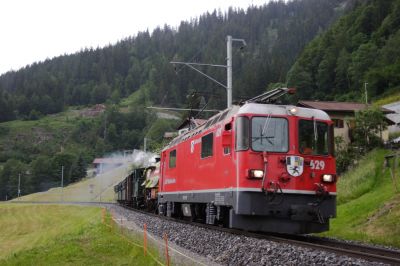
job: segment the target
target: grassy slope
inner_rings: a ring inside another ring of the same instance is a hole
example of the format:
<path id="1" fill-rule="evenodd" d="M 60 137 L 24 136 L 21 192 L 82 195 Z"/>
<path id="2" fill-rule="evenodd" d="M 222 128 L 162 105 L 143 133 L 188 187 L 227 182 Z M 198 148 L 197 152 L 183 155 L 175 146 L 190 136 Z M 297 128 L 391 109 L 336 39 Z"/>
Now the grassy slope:
<path id="1" fill-rule="evenodd" d="M 57 114 L 47 115 L 35 121 L 16 120 L 0 123 L 0 159 L 6 155 L 14 154 L 17 146 L 18 152 L 25 153 L 30 153 L 36 146 L 36 150 L 41 149 L 42 144 L 47 144 L 60 150 L 65 150 L 73 153 L 77 153 L 88 149 L 84 145 L 76 143 L 71 140 L 71 133 L 81 120 L 94 120 L 99 118 L 85 117 L 81 117 L 81 109 L 87 108 L 82 106 L 71 107 L 66 111 Z M 163 131 L 173 129 L 180 122 L 175 119 L 156 118 L 144 129 L 147 134 L 146 136 L 154 141 L 160 142 L 162 137 Z M 142 99 L 143 91 L 139 90 L 122 100 L 118 105 L 121 112 L 127 112 L 133 107 L 139 107 L 145 104 Z M 180 116 L 178 112 L 159 110 L 156 113 L 161 113 L 167 116 L 174 117 Z"/>
<path id="2" fill-rule="evenodd" d="M 155 265 L 154 261 L 148 257 L 143 257 L 142 249 L 133 245 L 118 235 L 116 229 L 110 229 L 101 223 L 101 209 L 93 207 L 71 206 L 43 205 L 0 204 L 0 246 L 0 265 L 7 265 L 128 265 Z M 131 241 L 140 242 L 140 240 L 130 238 Z"/>
<path id="3" fill-rule="evenodd" d="M 56 150 L 57 151 L 66 150 L 70 152 L 77 153 L 85 150 L 85 147 L 70 140 L 72 130 L 74 129 L 80 120 L 88 120 L 94 118 L 89 118 L 81 117 L 78 107 L 71 107 L 66 111 L 52 115 L 48 115 L 34 121 L 29 121 L 17 120 L 0 123 L 0 153 L 3 161 L 6 158 L 13 157 L 19 153 L 25 156 L 27 154 L 34 158 L 33 153 L 43 152 L 43 144 Z"/>
<path id="4" fill-rule="evenodd" d="M 376 106 L 380 106 L 388 104 L 395 102 L 400 101 L 400 93 L 393 93 L 393 94 L 380 99 L 374 102 L 375 107 Z"/>
<path id="5" fill-rule="evenodd" d="M 358 167 L 350 171 L 341 178 L 338 183 L 338 209 L 337 218 L 332 220 L 331 225 L 331 230 L 322 235 L 342 238 L 400 247 L 400 225 L 398 222 L 400 219 L 400 194 L 396 193 L 390 173 L 389 169 L 383 166 L 384 156 L 391 152 L 383 150 L 375 150 L 367 155 L 364 159 L 360 161 Z M 398 170 L 397 176 L 399 176 L 400 166 Z M 397 177 L 397 182 L 400 182 L 400 178 Z"/>
<path id="6" fill-rule="evenodd" d="M 122 180 L 122 178 L 126 176 L 128 171 L 132 167 L 129 165 L 125 165 L 100 175 L 98 175 L 94 178 L 89 178 L 87 179 L 68 186 L 63 189 L 62 196 L 64 201 L 77 202 L 95 202 L 99 201 L 106 202 L 114 202 L 114 185 Z M 34 193 L 14 200 L 17 201 L 57 202 L 61 201 L 61 187 L 53 188 L 45 192 Z"/>

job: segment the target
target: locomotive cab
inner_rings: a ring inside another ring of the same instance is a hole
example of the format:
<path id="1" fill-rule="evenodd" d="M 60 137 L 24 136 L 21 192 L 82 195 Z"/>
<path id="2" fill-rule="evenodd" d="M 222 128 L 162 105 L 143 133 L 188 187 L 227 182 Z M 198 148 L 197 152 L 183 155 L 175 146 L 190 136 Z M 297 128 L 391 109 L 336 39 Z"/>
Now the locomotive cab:
<path id="1" fill-rule="evenodd" d="M 333 128 L 331 121 L 324 111 L 286 106 L 249 104 L 239 111 L 235 123 L 235 149 L 239 172 L 243 174 L 239 178 L 239 186 L 246 189 L 238 193 L 236 208 L 231 209 L 230 214 L 231 227 L 245 228 L 260 231 L 288 232 L 301 233 L 326 231 L 329 227 L 329 218 L 336 217 L 336 179 L 335 160 L 333 156 Z"/>

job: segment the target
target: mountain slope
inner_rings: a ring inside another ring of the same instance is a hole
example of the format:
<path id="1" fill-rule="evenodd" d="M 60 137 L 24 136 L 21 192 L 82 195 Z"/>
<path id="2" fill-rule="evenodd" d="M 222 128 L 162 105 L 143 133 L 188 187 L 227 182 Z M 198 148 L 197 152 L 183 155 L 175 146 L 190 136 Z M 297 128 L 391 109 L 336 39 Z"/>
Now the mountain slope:
<path id="1" fill-rule="evenodd" d="M 45 190 L 60 185 L 61 169 L 64 165 L 64 185 L 75 182 L 86 176 L 86 166 L 90 165 L 94 158 L 112 154 L 116 155 L 118 151 L 138 149 L 142 146 L 144 136 L 149 139 L 148 148 L 154 150 L 162 145 L 164 132 L 173 130 L 179 122 L 176 117 L 169 113 L 162 116 L 154 112 L 136 107 L 139 100 L 135 97 L 130 97 L 120 105 L 104 106 L 98 110 L 94 107 L 71 107 L 66 111 L 58 114 L 48 115 L 33 121 L 24 121 L 18 120 L 0 123 L 0 200 L 15 198 L 17 195 L 19 175 L 21 179 L 21 185 L 22 195 Z"/>
<path id="2" fill-rule="evenodd" d="M 376 0 L 361 1 L 356 9 L 338 20 L 329 30 L 312 41 L 304 50 L 288 74 L 288 85 L 297 87 L 301 98 L 325 100 L 365 100 L 365 86 L 367 90 L 369 99 L 381 97 L 400 90 L 400 52 L 398 48 L 400 44 L 400 0 L 394 0 L 380 1 Z"/>

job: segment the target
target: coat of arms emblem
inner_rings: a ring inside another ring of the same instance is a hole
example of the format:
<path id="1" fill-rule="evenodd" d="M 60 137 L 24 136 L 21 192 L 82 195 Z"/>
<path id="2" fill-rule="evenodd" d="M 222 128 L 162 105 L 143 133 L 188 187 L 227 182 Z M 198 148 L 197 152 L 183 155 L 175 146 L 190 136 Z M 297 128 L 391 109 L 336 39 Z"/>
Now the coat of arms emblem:
<path id="1" fill-rule="evenodd" d="M 286 167 L 287 171 L 291 176 L 295 176 L 295 177 L 299 176 L 303 173 L 304 165 L 304 158 L 299 156 L 287 156 L 286 159 Z"/>

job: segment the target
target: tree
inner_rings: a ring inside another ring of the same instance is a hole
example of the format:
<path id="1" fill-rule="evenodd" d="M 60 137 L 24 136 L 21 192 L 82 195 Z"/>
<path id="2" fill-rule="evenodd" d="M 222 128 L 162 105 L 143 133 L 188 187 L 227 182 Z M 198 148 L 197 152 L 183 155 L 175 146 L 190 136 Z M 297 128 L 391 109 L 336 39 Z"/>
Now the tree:
<path id="1" fill-rule="evenodd" d="M 359 147 L 363 148 L 364 151 L 368 151 L 381 144 L 382 138 L 382 132 L 387 126 L 383 112 L 377 108 L 369 108 L 364 110 L 356 112 L 355 117 L 355 122 L 354 135 L 356 143 Z"/>
<path id="2" fill-rule="evenodd" d="M 107 128 L 107 130 L 106 141 L 114 144 L 118 145 L 118 143 L 120 139 L 119 135 L 118 135 L 116 127 L 114 123 L 110 123 Z"/>
<path id="3" fill-rule="evenodd" d="M 79 154 L 77 161 L 76 161 L 72 167 L 71 179 L 71 183 L 77 182 L 86 176 L 86 164 L 82 154 Z"/>
<path id="4" fill-rule="evenodd" d="M 338 93 L 346 91 L 351 87 L 350 79 L 348 71 L 348 68 L 351 61 L 350 55 L 348 51 L 344 48 L 341 51 L 337 60 L 335 71 L 335 81 L 336 93 Z"/>
<path id="5" fill-rule="evenodd" d="M 0 122 L 7 121 L 14 119 L 15 117 L 14 111 L 15 107 L 13 98 L 8 94 L 1 91 L 0 92 Z"/>
<path id="6" fill-rule="evenodd" d="M 351 75 L 352 79 L 352 84 L 354 84 L 355 88 L 359 88 L 361 90 L 363 84 L 365 80 L 365 74 L 373 65 L 376 59 L 377 49 L 376 45 L 372 43 L 362 44 L 352 55 L 352 62 L 349 67 L 349 71 Z"/>
<path id="7" fill-rule="evenodd" d="M 31 184 L 35 192 L 36 191 L 40 191 L 41 189 L 41 184 L 51 182 L 53 179 L 53 171 L 50 157 L 42 155 L 39 155 L 35 160 L 31 162 L 30 169 L 31 167 L 32 173 Z"/>
<path id="8" fill-rule="evenodd" d="M 0 173 L 0 200 L 4 200 L 7 194 L 8 199 L 17 197 L 18 193 L 18 188 L 19 176 L 21 176 L 21 182 L 20 187 L 24 194 L 29 193 L 31 190 L 28 177 L 26 173 L 28 169 L 27 165 L 18 160 L 14 159 L 9 159 L 4 165 L 3 169 Z"/>
<path id="9" fill-rule="evenodd" d="M 63 183 L 64 185 L 68 185 L 70 183 L 72 170 L 73 165 L 76 159 L 76 157 L 72 154 L 64 152 L 61 152 L 53 156 L 51 168 L 53 173 L 52 176 L 53 176 L 53 180 L 57 181 L 60 180 L 62 168 L 63 166 Z"/>
<path id="10" fill-rule="evenodd" d="M 315 87 L 312 78 L 311 73 L 306 70 L 298 63 L 297 62 L 289 72 L 288 75 L 288 86 L 291 87 L 295 87 L 297 88 L 300 95 L 306 98 L 311 98 Z"/>
<path id="11" fill-rule="evenodd" d="M 92 92 L 91 97 L 91 102 L 95 104 L 99 103 L 103 103 L 107 100 L 110 95 L 111 91 L 111 87 L 107 84 L 105 83 L 101 83 L 103 84 L 97 85 L 95 86 Z"/>

